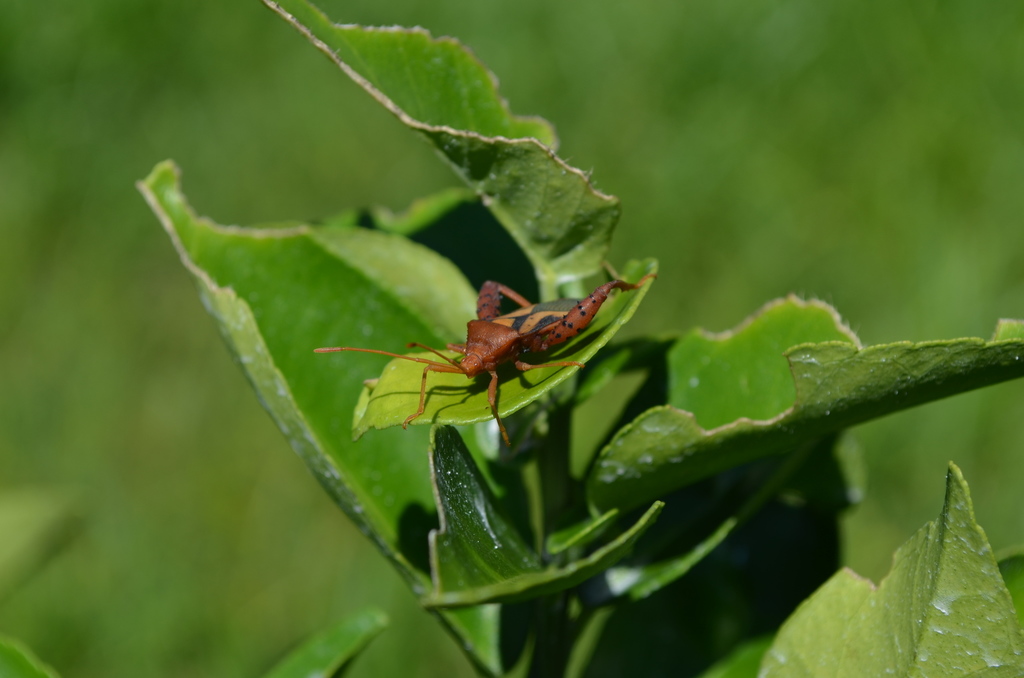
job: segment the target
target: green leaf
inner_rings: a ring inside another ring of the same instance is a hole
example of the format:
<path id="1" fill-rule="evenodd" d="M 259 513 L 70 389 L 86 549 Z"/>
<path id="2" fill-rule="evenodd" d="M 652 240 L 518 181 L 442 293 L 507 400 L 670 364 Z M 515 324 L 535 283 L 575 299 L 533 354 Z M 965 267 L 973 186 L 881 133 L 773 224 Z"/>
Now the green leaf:
<path id="1" fill-rule="evenodd" d="M 1017 614 L 1019 623 L 1024 626 L 1024 547 L 1019 547 L 1001 556 L 998 562 L 1001 574 L 1013 601 Z"/>
<path id="2" fill-rule="evenodd" d="M 72 511 L 72 502 L 65 494 L 49 490 L 8 490 L 0 494 L 0 599 L 39 568 L 73 536 L 76 521 Z"/>
<path id="3" fill-rule="evenodd" d="M 402 238 L 363 228 L 320 228 L 312 231 L 308 236 L 327 252 L 350 265 L 406 307 L 409 312 L 430 328 L 433 335 L 457 337 L 464 334 L 466 318 L 475 311 L 476 295 L 460 272 L 451 263 L 427 249 Z M 367 333 L 367 319 L 352 315 L 364 321 L 363 332 Z M 347 290 L 335 290 L 338 295 L 347 295 Z M 372 313 L 373 307 L 361 311 Z"/>
<path id="4" fill-rule="evenodd" d="M 423 602 L 429 606 L 456 606 L 498 601 L 511 603 L 570 588 L 606 569 L 627 554 L 640 536 L 655 520 L 664 504 L 657 502 L 629 529 L 585 558 L 560 566 L 544 567 L 538 555 L 531 550 L 500 509 L 456 430 L 450 427 L 439 427 L 434 430 L 434 444 L 431 456 L 441 528 L 431 534 L 431 553 L 435 590 Z"/>
<path id="5" fill-rule="evenodd" d="M 633 600 L 642 600 L 682 577 L 729 536 L 740 522 L 736 517 L 730 517 L 721 523 L 712 534 L 681 556 L 638 567 L 627 566 L 610 568 L 605 574 L 609 593 L 613 596 L 627 595 Z"/>
<path id="6" fill-rule="evenodd" d="M 466 48 L 453 38 L 434 38 L 423 28 L 373 27 L 333 24 L 321 11 L 310 3 L 298 0 L 284 0 L 280 2 L 265 1 L 266 5 L 292 24 L 354 80 L 394 114 L 410 125 L 431 128 L 446 126 L 490 137 L 535 138 L 548 144 L 554 144 L 554 133 L 549 123 L 540 118 L 513 116 L 498 94 L 496 78 Z"/>
<path id="7" fill-rule="evenodd" d="M 761 667 L 760 677 L 788 676 L 833 678 L 892 675 L 963 676 L 1020 676 L 1024 671 L 1024 637 L 983 530 L 976 524 L 968 488 L 957 466 L 950 464 L 944 508 L 939 518 L 923 527 L 895 553 L 893 568 L 877 588 L 848 570 L 841 570 L 800 607 L 780 630 Z"/>
<path id="8" fill-rule="evenodd" d="M 436 592 L 465 590 L 498 583 L 525 573 L 542 571 L 541 559 L 530 547 L 507 518 L 501 514 L 498 503 L 476 465 L 457 430 L 451 427 L 434 428 L 431 456 L 431 466 L 441 528 L 432 532 L 430 537 L 432 570 Z"/>
<path id="9" fill-rule="evenodd" d="M 763 657 L 772 642 L 773 637 L 763 637 L 745 643 L 733 651 L 725 658 L 715 664 L 698 678 L 754 678 L 758 675 L 758 671 Z"/>
<path id="10" fill-rule="evenodd" d="M 689 572 L 741 525 L 751 518 L 768 502 L 776 497 L 781 489 L 794 480 L 800 480 L 794 475 L 809 468 L 819 471 L 829 468 L 827 462 L 836 452 L 835 437 L 829 437 L 814 445 L 805 445 L 803 449 L 790 455 L 772 470 L 771 475 L 758 484 L 755 490 L 704 538 L 678 555 L 667 559 L 635 565 L 626 565 L 612 568 L 605 573 L 609 593 L 614 596 L 627 595 L 633 600 L 641 600 L 664 588 Z M 836 479 L 823 475 L 818 478 L 819 482 L 830 486 L 836 484 Z"/>
<path id="11" fill-rule="evenodd" d="M 792 296 L 768 304 L 734 330 L 714 335 L 698 329 L 681 338 L 668 353 L 669 377 L 669 405 L 693 413 L 703 429 L 712 429 L 739 419 L 768 420 L 793 406 L 796 394 L 793 378 L 785 357 L 786 350 L 799 344 L 838 341 L 859 347 L 859 342 L 831 307 L 819 301 L 804 301 Z"/>
<path id="12" fill-rule="evenodd" d="M 748 542 L 743 549 L 721 555 L 719 550 L 703 565 L 660 593 L 638 601 L 626 600 L 617 605 L 600 608 L 612 610 L 601 633 L 587 671 L 582 674 L 588 678 L 607 678 L 632 675 L 655 676 L 695 676 L 724 656 L 753 632 L 760 633 L 781 623 L 783 619 L 764 614 L 765 606 L 790 605 L 789 611 L 808 595 L 808 590 L 791 603 L 784 583 L 781 602 L 778 588 L 764 592 L 765 572 L 750 571 L 740 563 L 751 553 L 752 543 Z M 792 561 L 792 542 L 783 538 L 784 551 Z M 670 520 L 671 515 L 663 515 L 657 527 Z M 763 559 L 755 554 L 755 564 L 764 565 Z M 671 504 L 666 509 L 666 514 L 676 507 Z M 770 566 L 769 573 L 779 571 Z M 801 569 L 803 562 L 794 564 Z"/>
<path id="13" fill-rule="evenodd" d="M 859 348 L 849 334 L 846 341 L 797 344 L 780 356 L 783 344 L 800 340 L 800 332 L 790 332 L 787 321 L 808 329 L 806 339 L 812 341 L 829 330 L 819 322 L 827 306 L 791 298 L 774 304 L 735 331 L 714 337 L 691 335 L 681 341 L 674 351 L 672 402 L 687 403 L 698 411 L 692 412 L 668 405 L 651 408 L 618 432 L 601 453 L 587 481 L 588 497 L 597 510 L 634 508 L 698 480 L 755 459 L 786 452 L 822 436 L 895 411 L 1024 375 L 1024 339 L 963 339 L 917 343 L 904 342 Z M 834 333 L 848 334 L 833 315 Z M 780 377 L 788 360 L 789 383 Z M 778 322 L 780 313 L 790 320 Z M 735 404 L 727 396 L 736 393 Z"/>
<path id="14" fill-rule="evenodd" d="M 561 529 L 548 535 L 545 548 L 549 554 L 554 555 L 561 553 L 570 548 L 584 546 L 603 535 L 608 528 L 612 526 L 619 515 L 619 511 L 614 509 L 599 516 L 588 518 L 582 521 Z"/>
<path id="15" fill-rule="evenodd" d="M 379 357 L 352 353 L 339 360 L 312 353 L 314 348 L 331 344 L 399 350 L 410 339 L 440 343 L 453 337 L 456 312 L 441 312 L 434 306 L 475 308 L 474 294 L 460 273 L 442 257 L 399 236 L 343 226 L 344 218 L 321 228 L 299 225 L 271 228 L 222 226 L 196 216 L 180 190 L 177 167 L 165 161 L 138 186 L 164 226 L 184 264 L 197 283 L 199 293 L 262 402 L 292 446 L 335 502 L 394 564 L 415 593 L 430 588 L 427 537 L 436 520 L 427 459 L 427 430 L 387 431 L 368 438 L 357 447 L 350 444 L 350 421 L 363 381 L 379 372 Z M 442 613 L 443 620 L 482 667 L 495 674 L 502 672 L 498 617 L 482 609 L 455 614 Z"/>
<path id="16" fill-rule="evenodd" d="M 0 675 L 4 678 L 58 678 L 57 673 L 43 663 L 26 647 L 19 641 L 0 635 Z"/>
<path id="17" fill-rule="evenodd" d="M 349 664 L 388 624 L 387 616 L 379 610 L 370 609 L 353 616 L 314 636 L 284 658 L 267 673 L 265 678 L 332 678 L 343 675 Z"/>
<path id="18" fill-rule="evenodd" d="M 367 386 L 356 413 L 354 435 L 358 438 L 371 428 L 381 429 L 401 425 L 418 408 L 423 366 L 409 360 L 393 359 L 385 368 L 379 380 Z M 428 424 L 461 425 L 493 419 L 487 396 L 488 374 L 471 381 L 462 373 L 430 373 L 424 413 L 409 424 L 416 425 Z M 569 344 L 556 347 L 542 357 L 532 358 L 533 362 L 574 361 L 587 363 L 633 315 L 651 285 L 650 281 L 637 291 L 619 292 L 605 303 L 591 325 Z M 575 367 L 549 368 L 519 372 L 511 363 L 499 367 L 498 411 L 503 418 L 521 409 L 550 391 L 578 371 Z M 638 280 L 643 274 L 657 271 L 656 262 L 649 261 L 629 264 L 622 275 L 628 280 Z M 429 353 L 415 353 L 420 357 L 438 359 Z M 452 358 L 458 354 L 447 352 Z"/>
<path id="19" fill-rule="evenodd" d="M 537 270 L 546 298 L 552 298 L 556 284 L 596 272 L 606 257 L 611 235 L 620 213 L 619 201 L 594 189 L 585 173 L 565 163 L 554 154 L 555 136 L 552 127 L 543 119 L 513 116 L 497 91 L 496 78 L 463 46 L 452 38 L 435 38 L 421 28 L 377 28 L 335 24 L 305 0 L 263 1 L 299 30 L 347 74 L 408 127 L 422 134 L 439 150 L 459 176 L 473 189 L 519 244 Z"/>

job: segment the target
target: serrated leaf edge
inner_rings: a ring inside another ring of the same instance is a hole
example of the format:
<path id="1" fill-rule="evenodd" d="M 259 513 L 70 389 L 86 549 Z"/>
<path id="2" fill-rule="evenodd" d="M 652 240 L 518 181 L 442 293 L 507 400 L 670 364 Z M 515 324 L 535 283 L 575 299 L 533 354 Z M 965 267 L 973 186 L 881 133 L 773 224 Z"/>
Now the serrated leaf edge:
<path id="1" fill-rule="evenodd" d="M 435 36 L 428 30 L 420 26 L 408 27 L 395 25 L 389 26 L 368 26 L 357 24 L 344 24 L 334 22 L 315 5 L 309 4 L 310 8 L 333 27 L 340 29 L 357 29 L 362 31 L 419 34 L 436 43 L 445 43 L 458 47 L 471 59 L 476 62 L 487 75 L 494 95 L 509 118 L 518 121 L 543 123 L 550 131 L 555 142 L 549 145 L 533 137 L 506 137 L 501 135 L 489 136 L 469 130 L 461 130 L 445 125 L 435 125 L 422 122 L 412 117 L 356 70 L 342 59 L 324 42 L 318 38 L 292 14 L 272 0 L 263 0 L 264 4 L 287 21 L 338 66 L 347 75 L 407 126 L 421 131 L 440 132 L 486 141 L 515 142 L 530 141 L 546 149 L 557 159 L 554 150 L 558 146 L 554 128 L 547 120 L 540 116 L 513 114 L 506 98 L 501 95 L 497 76 L 479 59 L 470 47 L 459 40 L 449 36 Z M 583 171 L 566 166 L 584 178 L 588 178 Z"/>
<path id="2" fill-rule="evenodd" d="M 719 332 L 713 332 L 700 327 L 694 331 L 706 339 L 714 341 L 726 341 L 740 334 L 774 308 L 788 304 L 793 304 L 801 308 L 814 308 L 825 311 L 830 315 L 837 330 L 849 337 L 851 343 L 858 348 L 863 348 L 860 339 L 832 305 L 816 298 L 806 299 L 791 293 L 768 301 L 733 327 Z"/>

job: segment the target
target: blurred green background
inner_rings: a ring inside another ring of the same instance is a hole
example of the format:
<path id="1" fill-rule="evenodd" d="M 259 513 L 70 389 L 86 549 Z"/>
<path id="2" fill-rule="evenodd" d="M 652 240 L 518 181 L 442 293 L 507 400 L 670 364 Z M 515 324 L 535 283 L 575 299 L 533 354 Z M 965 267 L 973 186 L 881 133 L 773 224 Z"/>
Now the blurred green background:
<path id="1" fill-rule="evenodd" d="M 300 637 L 370 603 L 389 611 L 394 623 L 358 663 L 353 675 L 469 676 L 466 662 L 371 546 L 343 519 L 285 444 L 231 360 L 164 234 L 132 185 L 162 158 L 175 158 L 196 209 L 226 224 L 322 217 L 349 207 L 379 204 L 394 207 L 456 182 L 426 144 L 407 131 L 258 0 L 95 0 L 91 2 L 6 0 L 0 19 L 0 488 L 48 487 L 74 496 L 83 529 L 58 557 L 0 605 L 0 631 L 23 639 L 66 677 L 256 676 Z M 1024 3 L 1008 0 L 785 0 L 513 2 L 320 1 L 335 21 L 422 26 L 464 40 L 498 76 L 514 111 L 547 116 L 559 129 L 562 155 L 624 201 L 613 261 L 653 254 L 661 259 L 662 275 L 629 329 L 638 332 L 731 327 L 770 298 L 792 292 L 834 303 L 866 343 L 990 335 L 998 318 L 1024 316 Z M 1019 490 L 1024 474 L 1024 383 L 1011 383 L 887 418 L 858 430 L 869 468 L 867 499 L 845 520 L 845 561 L 873 579 L 886 573 L 892 550 L 940 510 L 947 460 L 957 460 L 971 485 L 978 516 L 996 549 L 1024 541 L 1024 514 Z"/>

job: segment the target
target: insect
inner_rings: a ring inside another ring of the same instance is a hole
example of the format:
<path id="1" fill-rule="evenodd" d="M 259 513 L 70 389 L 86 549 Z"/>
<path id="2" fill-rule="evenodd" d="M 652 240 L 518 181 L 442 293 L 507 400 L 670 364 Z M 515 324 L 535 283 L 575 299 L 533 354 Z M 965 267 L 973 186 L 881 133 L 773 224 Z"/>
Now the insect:
<path id="1" fill-rule="evenodd" d="M 344 347 L 316 348 L 317 353 L 352 351 L 374 353 L 425 364 L 422 375 L 418 409 L 403 421 L 403 428 L 422 414 L 425 408 L 427 377 L 430 372 L 463 373 L 470 379 L 485 372 L 490 375 L 488 402 L 506 445 L 510 445 L 508 434 L 497 410 L 498 365 L 511 361 L 519 371 L 568 366 L 585 367 L 581 362 L 569 361 L 533 364 L 520 361 L 520 355 L 529 352 L 540 352 L 573 338 L 589 325 L 612 290 L 636 290 L 656 274 L 649 273 L 634 284 L 615 279 L 597 287 L 588 297 L 581 299 L 565 299 L 533 304 L 509 287 L 493 281 L 485 282 L 479 292 L 477 303 L 477 319 L 467 322 L 467 341 L 463 344 L 447 343 L 447 348 L 463 355 L 460 361 L 449 358 L 436 349 L 416 342 L 406 345 L 427 350 L 439 356 L 444 362 L 403 355 L 375 349 Z M 501 297 L 510 299 L 522 307 L 512 312 L 500 315 Z"/>

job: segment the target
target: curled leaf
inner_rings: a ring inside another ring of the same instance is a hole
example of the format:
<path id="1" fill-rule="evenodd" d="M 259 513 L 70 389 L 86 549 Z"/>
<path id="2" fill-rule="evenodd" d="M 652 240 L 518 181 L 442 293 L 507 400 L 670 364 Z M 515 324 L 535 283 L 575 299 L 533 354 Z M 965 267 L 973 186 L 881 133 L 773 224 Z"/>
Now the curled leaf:
<path id="1" fill-rule="evenodd" d="M 562 565 L 545 567 L 540 558 L 526 543 L 500 509 L 456 430 L 450 427 L 435 428 L 432 461 L 441 527 L 431 534 L 431 555 L 435 590 L 423 601 L 430 606 L 451 606 L 474 605 L 486 602 L 511 602 L 528 599 L 570 588 L 606 569 L 630 552 L 636 541 L 655 520 L 663 505 L 658 501 L 631 527 L 584 558 Z"/>
<path id="2" fill-rule="evenodd" d="M 694 342 L 683 339 L 674 350 L 687 356 L 674 364 L 675 384 L 671 400 L 694 407 L 695 413 L 670 405 L 652 407 L 619 431 L 602 451 L 586 483 L 591 502 L 598 510 L 633 508 L 713 474 L 762 457 L 783 453 L 828 434 L 895 411 L 1024 375 L 1024 339 L 962 339 L 916 343 L 904 342 L 860 348 L 835 315 L 834 331 L 845 336 L 845 340 L 822 341 L 811 332 L 803 344 L 788 324 L 809 325 L 804 315 L 821 315 L 823 306 L 791 298 L 772 305 L 735 332 Z M 702 369 L 717 372 L 720 378 L 708 379 Z M 779 324 L 774 316 L 783 313 L 791 319 Z M 786 342 L 798 342 L 782 354 Z M 698 423 L 706 419 L 712 424 L 707 428 Z"/>
<path id="3" fill-rule="evenodd" d="M 364 380 L 378 372 L 375 357 L 352 354 L 346 364 L 333 364 L 312 350 L 323 345 L 373 345 L 397 350 L 412 336 L 427 342 L 443 341 L 449 332 L 444 315 L 433 313 L 431 295 L 448 295 L 447 303 L 461 319 L 460 302 L 473 308 L 473 292 L 455 267 L 431 251 L 395 235 L 365 231 L 338 220 L 319 229 L 306 224 L 244 228 L 220 225 L 195 214 L 181 190 L 177 167 L 169 162 L 159 164 L 139 187 L 163 225 L 198 288 L 201 297 L 261 401 L 291 445 L 335 502 L 388 558 L 416 593 L 430 588 L 426 541 L 435 520 L 426 454 L 426 430 L 383 432 L 355 446 L 350 444 L 351 416 Z M 475 608 L 457 613 L 441 612 L 442 619 L 480 666 L 494 674 L 502 673 L 499 619 L 487 609 Z M 403 264 L 401 269 L 387 265 L 388 257 Z"/>
<path id="4" fill-rule="evenodd" d="M 565 163 L 554 153 L 555 135 L 550 124 L 539 118 L 514 116 L 498 94 L 496 79 L 464 46 L 452 38 L 435 38 L 421 28 L 379 28 L 335 24 L 306 0 L 263 0 L 267 6 L 287 20 L 368 93 L 408 127 L 422 134 L 436 147 L 466 184 L 474 190 L 524 251 L 537 270 L 547 297 L 552 296 L 557 283 L 595 273 L 606 258 L 612 232 L 620 214 L 619 200 L 596 190 L 585 173 Z"/>

